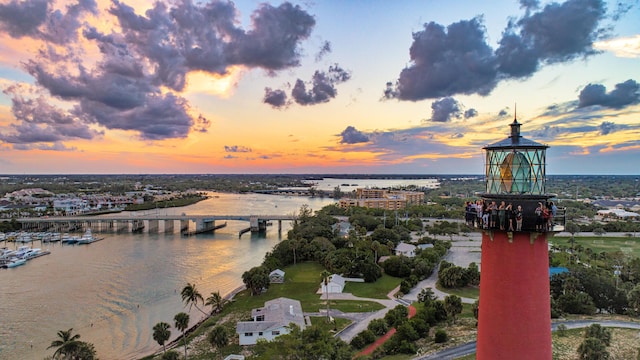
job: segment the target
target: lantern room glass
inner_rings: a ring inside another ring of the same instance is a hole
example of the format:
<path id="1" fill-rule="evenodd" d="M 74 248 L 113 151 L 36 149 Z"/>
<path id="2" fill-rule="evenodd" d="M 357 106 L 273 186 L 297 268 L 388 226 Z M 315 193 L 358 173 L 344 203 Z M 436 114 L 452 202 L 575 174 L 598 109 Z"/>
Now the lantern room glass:
<path id="1" fill-rule="evenodd" d="M 504 148 L 500 149 L 488 149 L 486 152 L 486 192 L 490 194 L 538 195 L 545 194 L 545 160 L 546 152 L 544 148 Z"/>

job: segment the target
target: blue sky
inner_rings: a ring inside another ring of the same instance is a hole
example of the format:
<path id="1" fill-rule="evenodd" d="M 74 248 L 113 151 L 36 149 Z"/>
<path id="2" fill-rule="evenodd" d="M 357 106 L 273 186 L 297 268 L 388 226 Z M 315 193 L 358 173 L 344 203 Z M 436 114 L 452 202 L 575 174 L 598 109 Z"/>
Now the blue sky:
<path id="1" fill-rule="evenodd" d="M 481 174 L 484 168 L 482 147 L 506 137 L 516 109 L 524 136 L 551 146 L 547 154 L 547 174 L 637 174 L 640 167 L 640 4 L 636 1 L 620 2 L 593 0 L 545 1 L 406 1 L 236 2 L 69 1 L 0 1 L 0 173 L 358 173 Z"/>

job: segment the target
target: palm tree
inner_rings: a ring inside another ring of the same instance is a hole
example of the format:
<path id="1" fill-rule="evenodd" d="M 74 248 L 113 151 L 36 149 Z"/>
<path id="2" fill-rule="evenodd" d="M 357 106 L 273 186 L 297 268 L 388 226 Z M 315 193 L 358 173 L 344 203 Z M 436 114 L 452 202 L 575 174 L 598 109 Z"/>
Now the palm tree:
<path id="1" fill-rule="evenodd" d="M 210 296 L 206 299 L 205 305 L 210 306 L 212 307 L 211 312 L 212 314 L 221 312 L 226 302 L 227 301 L 223 298 L 222 298 L 218 290 L 217 292 L 212 292 Z"/>
<path id="2" fill-rule="evenodd" d="M 226 328 L 222 326 L 217 326 L 212 329 L 210 333 L 208 334 L 207 338 L 210 344 L 215 347 L 220 348 L 228 344 L 229 338 L 228 332 Z"/>
<path id="3" fill-rule="evenodd" d="M 187 359 L 187 347 L 185 330 L 187 329 L 189 322 L 189 316 L 187 313 L 181 312 L 174 316 L 174 326 L 182 332 L 184 345 L 185 349 L 185 359 Z"/>
<path id="4" fill-rule="evenodd" d="M 374 252 L 374 262 L 377 266 L 378 262 L 378 252 L 381 246 L 380 242 L 376 240 L 373 240 L 371 244 L 371 248 Z"/>
<path id="5" fill-rule="evenodd" d="M 60 355 L 65 355 L 69 352 L 77 345 L 80 335 L 78 334 L 72 335 L 72 329 L 71 327 L 68 331 L 61 330 L 57 331 L 58 339 L 51 342 L 51 345 L 46 349 L 53 348 L 57 348 L 52 357 L 52 358 L 56 358 Z"/>
<path id="6" fill-rule="evenodd" d="M 189 312 L 192 305 L 196 307 L 199 311 L 206 315 L 209 315 L 197 306 L 198 301 L 204 303 L 204 300 L 202 296 L 196 288 L 195 284 L 187 283 L 187 285 L 182 289 L 181 294 L 182 299 L 184 303 L 189 305 Z"/>
<path id="7" fill-rule="evenodd" d="M 327 321 L 329 321 L 329 305 L 330 307 L 329 300 L 329 292 L 328 285 L 331 274 L 328 270 L 323 270 L 322 274 L 321 272 L 321 277 L 324 284 L 326 296 L 327 317 Z"/>
<path id="8" fill-rule="evenodd" d="M 170 329 L 170 324 L 164 322 L 160 322 L 153 326 L 153 338 L 159 345 L 163 346 L 163 352 L 166 353 L 166 349 L 165 342 L 170 339 L 171 333 Z"/>

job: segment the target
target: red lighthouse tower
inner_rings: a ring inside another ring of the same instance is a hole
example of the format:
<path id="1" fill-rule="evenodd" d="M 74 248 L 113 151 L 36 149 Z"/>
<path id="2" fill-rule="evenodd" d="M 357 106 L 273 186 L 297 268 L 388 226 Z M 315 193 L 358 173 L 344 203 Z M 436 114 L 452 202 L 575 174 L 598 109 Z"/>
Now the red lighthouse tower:
<path id="1" fill-rule="evenodd" d="M 483 230 L 482 242 L 481 272 L 477 350 L 477 360 L 521 359 L 543 360 L 552 358 L 551 341 L 550 300 L 547 234 L 551 233 L 554 229 L 541 222 L 536 214 L 537 209 L 555 195 L 545 194 L 545 166 L 547 146 L 524 138 L 520 134 L 520 124 L 514 119 L 509 137 L 483 148 L 486 152 L 486 189 L 481 196 L 485 203 L 495 204 L 497 210 L 490 216 L 488 229 Z M 522 217 L 521 226 L 515 216 L 509 216 L 508 209 L 510 203 L 513 210 L 521 209 Z M 506 211 L 499 210 L 502 204 Z M 503 217 L 504 225 L 500 224 Z"/>

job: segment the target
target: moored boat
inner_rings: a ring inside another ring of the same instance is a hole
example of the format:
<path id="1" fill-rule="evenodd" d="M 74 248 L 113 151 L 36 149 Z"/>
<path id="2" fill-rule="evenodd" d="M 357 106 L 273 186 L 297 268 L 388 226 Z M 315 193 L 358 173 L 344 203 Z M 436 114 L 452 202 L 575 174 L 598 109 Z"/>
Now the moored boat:
<path id="1" fill-rule="evenodd" d="M 80 239 L 77 242 L 77 244 L 89 244 L 97 240 L 92 235 L 91 229 L 87 229 Z"/>
<path id="2" fill-rule="evenodd" d="M 17 267 L 18 266 L 23 265 L 26 263 L 26 259 L 14 258 L 6 264 L 6 267 L 9 268 Z"/>
<path id="3" fill-rule="evenodd" d="M 78 242 L 79 238 L 80 237 L 74 236 L 70 236 L 70 235 L 66 233 L 62 235 L 61 242 L 63 244 L 74 244 Z"/>

